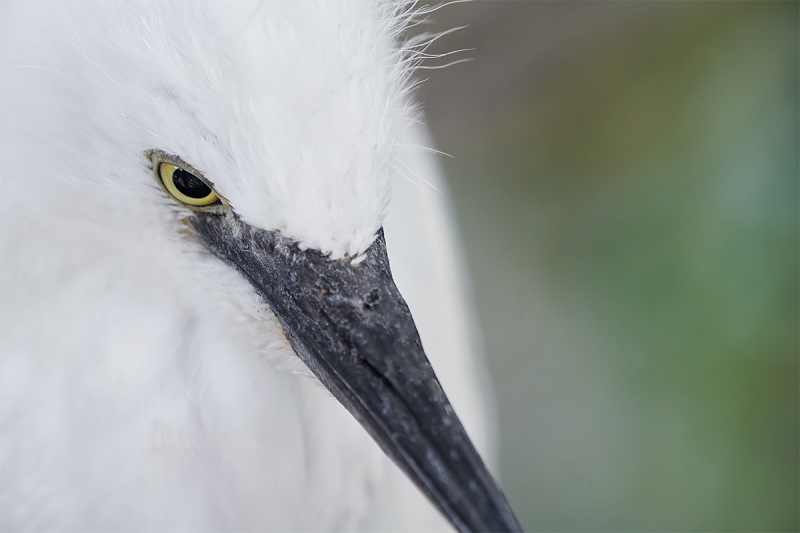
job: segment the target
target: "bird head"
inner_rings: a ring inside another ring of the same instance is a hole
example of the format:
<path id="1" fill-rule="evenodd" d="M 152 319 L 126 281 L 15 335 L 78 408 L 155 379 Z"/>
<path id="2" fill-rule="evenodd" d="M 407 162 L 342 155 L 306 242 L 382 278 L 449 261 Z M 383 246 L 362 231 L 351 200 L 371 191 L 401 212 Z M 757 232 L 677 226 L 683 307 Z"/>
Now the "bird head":
<path id="1" fill-rule="evenodd" d="M 339 2 L 223 3 L 171 2 L 157 4 L 109 3 L 98 9 L 91 3 L 75 8 L 67 19 L 42 7 L 40 34 L 24 34 L 41 63 L 60 71 L 58 84 L 30 78 L 38 95 L 33 108 L 12 111 L 28 118 L 19 138 L 39 139 L 46 157 L 21 164 L 42 196 L 59 197 L 61 208 L 96 228 L 112 228 L 123 255 L 139 254 L 157 264 L 183 265 L 159 272 L 194 299 L 197 287 L 214 285 L 222 269 L 263 300 L 274 314 L 294 352 L 460 531 L 515 531 L 521 529 L 504 496 L 479 457 L 447 399 L 425 355 L 411 313 L 393 282 L 381 228 L 388 203 L 398 134 L 408 125 L 408 53 L 397 41 L 409 14 L 403 3 Z M 194 269 L 185 257 L 200 254 L 215 262 L 216 268 Z M 48 49 L 36 41 L 63 43 Z M 69 139 L 63 136 L 63 124 L 69 124 Z"/>

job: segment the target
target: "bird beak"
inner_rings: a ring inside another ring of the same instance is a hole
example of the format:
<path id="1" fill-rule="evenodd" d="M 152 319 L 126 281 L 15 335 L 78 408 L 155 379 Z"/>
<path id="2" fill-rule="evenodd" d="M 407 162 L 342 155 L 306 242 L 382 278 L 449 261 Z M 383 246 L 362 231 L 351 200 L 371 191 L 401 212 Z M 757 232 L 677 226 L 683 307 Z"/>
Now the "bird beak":
<path id="1" fill-rule="evenodd" d="M 333 260 L 316 250 L 301 250 L 295 242 L 275 232 L 252 228 L 231 211 L 223 215 L 197 212 L 186 221 L 197 237 L 211 252 L 241 271 L 278 317 L 295 352 L 322 382 L 459 531 L 523 531 L 502 492 L 472 444 L 443 391 L 424 352 L 411 314 L 392 279 L 382 229 L 357 266 L 348 260 Z"/>

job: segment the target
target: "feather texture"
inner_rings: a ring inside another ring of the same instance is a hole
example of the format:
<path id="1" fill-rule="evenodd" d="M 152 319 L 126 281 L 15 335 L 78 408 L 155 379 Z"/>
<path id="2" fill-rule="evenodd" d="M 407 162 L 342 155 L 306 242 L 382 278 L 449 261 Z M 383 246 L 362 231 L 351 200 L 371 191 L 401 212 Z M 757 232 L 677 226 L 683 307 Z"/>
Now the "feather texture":
<path id="1" fill-rule="evenodd" d="M 183 231 L 182 212 L 157 185 L 144 154 L 153 147 L 179 156 L 202 171 L 244 220 L 256 227 L 275 230 L 334 257 L 355 257 L 370 245 L 388 210 L 400 139 L 412 135 L 408 92 L 415 53 L 398 42 L 401 31 L 416 13 L 404 4 L 336 0 L 327 2 L 115 2 L 3 3 L 2 60 L 2 370 L 0 388 L 0 526 L 6 530 L 352 530 L 362 528 L 435 530 L 448 527 L 341 406 L 318 384 L 292 352 L 275 317 L 239 274 L 209 254 Z M 458 354 L 444 346 L 428 353 L 435 367 L 438 359 L 463 369 L 449 392 L 455 405 L 470 406 L 461 416 L 481 449 L 488 436 L 469 345 Z M 473 328 L 457 287 L 419 303 L 455 317 L 448 331 L 464 333 Z M 422 208 L 443 214 L 443 197 Z M 404 214 L 397 214 L 395 235 L 404 235 Z M 410 245 L 397 261 L 414 262 Z M 375 515 L 391 506 L 394 519 Z"/>

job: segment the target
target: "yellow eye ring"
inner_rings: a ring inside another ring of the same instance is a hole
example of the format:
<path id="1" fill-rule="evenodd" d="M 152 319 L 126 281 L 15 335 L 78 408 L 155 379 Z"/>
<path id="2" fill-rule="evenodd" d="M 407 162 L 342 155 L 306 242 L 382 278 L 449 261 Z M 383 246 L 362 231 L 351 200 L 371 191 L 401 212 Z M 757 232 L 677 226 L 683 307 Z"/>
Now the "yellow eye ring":
<path id="1" fill-rule="evenodd" d="M 181 202 L 191 206 L 208 206 L 220 200 L 217 194 L 202 180 L 190 172 L 186 170 L 169 163 L 161 162 L 159 165 L 159 176 L 167 191 L 174 197 Z"/>

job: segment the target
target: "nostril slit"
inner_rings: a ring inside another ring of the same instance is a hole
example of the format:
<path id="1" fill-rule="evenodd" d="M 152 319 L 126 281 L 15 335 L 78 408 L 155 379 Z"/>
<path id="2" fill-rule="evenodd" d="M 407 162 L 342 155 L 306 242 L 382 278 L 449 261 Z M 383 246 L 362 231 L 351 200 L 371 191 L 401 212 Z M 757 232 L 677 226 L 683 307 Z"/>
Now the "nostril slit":
<path id="1" fill-rule="evenodd" d="M 372 307 L 379 302 L 379 292 L 377 288 L 374 288 L 366 294 L 362 299 L 363 303 L 364 303 L 365 307 Z"/>

